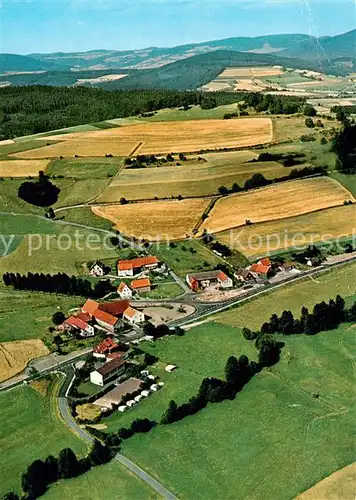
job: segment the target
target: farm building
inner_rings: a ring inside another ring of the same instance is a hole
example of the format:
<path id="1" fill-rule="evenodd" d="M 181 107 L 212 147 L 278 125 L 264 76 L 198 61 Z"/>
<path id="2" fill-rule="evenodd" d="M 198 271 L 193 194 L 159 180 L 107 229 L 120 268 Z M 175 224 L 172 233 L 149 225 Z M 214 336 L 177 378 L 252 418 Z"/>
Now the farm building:
<path id="1" fill-rule="evenodd" d="M 159 265 L 159 260 L 154 256 L 144 256 L 133 259 L 129 260 L 118 260 L 118 276 L 127 276 L 131 277 L 143 271 L 157 268 Z"/>
<path id="2" fill-rule="evenodd" d="M 255 281 L 255 278 L 251 271 L 247 269 L 240 269 L 234 274 L 237 280 L 244 282 L 248 282 Z"/>
<path id="3" fill-rule="evenodd" d="M 94 402 L 94 404 L 101 407 L 105 407 L 111 409 L 114 404 L 119 405 L 123 397 L 130 394 L 134 393 L 140 389 L 142 382 L 140 379 L 134 378 L 129 378 L 120 384 L 103 396 Z"/>
<path id="4" fill-rule="evenodd" d="M 290 271 L 294 269 L 296 269 L 296 263 L 294 262 L 285 262 L 279 266 L 279 270 L 282 271 Z"/>
<path id="5" fill-rule="evenodd" d="M 265 280 L 267 280 L 274 275 L 271 265 L 265 265 L 258 263 L 250 265 L 250 269 L 251 273 L 255 275 L 256 277 L 261 278 Z"/>
<path id="6" fill-rule="evenodd" d="M 104 386 L 110 379 L 116 376 L 120 375 L 125 371 L 125 367 L 126 361 L 122 357 L 118 357 L 106 363 L 98 369 L 90 373 L 90 381 L 95 384 L 100 386 Z"/>
<path id="7" fill-rule="evenodd" d="M 132 292 L 130 288 L 126 283 L 122 282 L 121 282 L 117 289 L 117 293 L 119 294 L 122 299 L 128 299 L 132 298 Z"/>
<path id="8" fill-rule="evenodd" d="M 149 278 L 143 278 L 134 280 L 131 282 L 131 286 L 134 291 L 141 292 L 149 292 L 151 289 L 151 283 Z"/>
<path id="9" fill-rule="evenodd" d="M 118 344 L 111 339 L 113 338 L 108 337 L 102 341 L 97 345 L 93 348 L 93 356 L 97 358 L 105 358 L 109 355 L 114 351 L 118 349 Z"/>
<path id="10" fill-rule="evenodd" d="M 81 314 L 77 316 L 71 316 L 65 320 L 59 329 L 66 330 L 72 332 L 79 332 L 80 337 L 89 337 L 95 335 L 95 331 L 93 326 L 88 322 L 92 319 L 89 315 Z"/>
<path id="11" fill-rule="evenodd" d="M 233 287 L 233 283 L 230 277 L 223 272 L 219 270 L 215 270 L 213 271 L 209 271 L 192 274 L 188 274 L 186 277 L 186 281 L 192 290 L 196 291 L 204 289 L 211 287 L 224 289 Z"/>
<path id="12" fill-rule="evenodd" d="M 90 299 L 88 299 L 82 308 L 83 313 L 84 313 L 95 319 L 98 324 L 109 332 L 113 333 L 121 329 L 123 325 L 121 320 L 123 313 L 129 306 L 129 300 L 122 300 L 104 303 L 99 303 Z"/>
<path id="13" fill-rule="evenodd" d="M 137 310 L 131 307 L 128 307 L 125 311 L 123 315 L 124 320 L 125 320 L 131 325 L 135 325 L 141 323 L 145 321 L 145 317 L 143 312 Z"/>

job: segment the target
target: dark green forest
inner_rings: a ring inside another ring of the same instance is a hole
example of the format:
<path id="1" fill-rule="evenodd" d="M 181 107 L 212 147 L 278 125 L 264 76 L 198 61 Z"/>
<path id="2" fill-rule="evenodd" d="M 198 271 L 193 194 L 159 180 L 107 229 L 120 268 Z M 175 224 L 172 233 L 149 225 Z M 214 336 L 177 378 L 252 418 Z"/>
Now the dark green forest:
<path id="1" fill-rule="evenodd" d="M 151 90 L 106 91 L 99 89 L 72 87 L 27 86 L 29 87 L 9 87 L 2 89 L 0 97 L 0 140 L 49 131 L 82 124 L 99 122 L 104 120 L 148 113 L 164 108 L 187 107 L 198 104 L 203 108 L 208 109 L 220 105 L 233 103 L 241 99 L 243 94 L 220 92 L 212 93 Z"/>

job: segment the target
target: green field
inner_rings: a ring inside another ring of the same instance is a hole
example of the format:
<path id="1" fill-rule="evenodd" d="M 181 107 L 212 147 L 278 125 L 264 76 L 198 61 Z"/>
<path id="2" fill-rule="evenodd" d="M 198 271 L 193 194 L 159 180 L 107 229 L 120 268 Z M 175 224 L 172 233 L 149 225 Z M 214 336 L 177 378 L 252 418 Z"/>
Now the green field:
<path id="1" fill-rule="evenodd" d="M 85 474 L 77 478 L 59 482 L 52 485 L 48 491 L 42 498 L 45 500 L 61 500 L 65 499 L 82 500 L 114 500 L 118 499 L 123 500 L 155 500 L 161 498 L 142 481 L 132 474 L 123 466 L 116 461 L 112 461 L 106 465 L 94 468 Z"/>
<path id="2" fill-rule="evenodd" d="M 184 197 L 191 197 L 218 194 L 219 187 L 223 185 L 230 189 L 235 182 L 242 187 L 247 179 L 251 178 L 256 173 L 261 173 L 268 179 L 289 175 L 290 169 L 276 162 L 246 162 L 256 156 L 252 153 L 243 151 L 238 152 L 204 155 L 205 161 L 191 160 L 184 162 L 178 162 L 179 165 L 152 168 L 130 169 L 126 168 L 112 181 L 108 187 L 100 196 L 97 201 L 102 202 L 108 202 L 119 201 L 121 197 L 131 200 L 162 198 L 167 198 L 180 195 Z"/>
<path id="3" fill-rule="evenodd" d="M 294 313 L 299 313 L 302 306 L 311 307 L 317 302 L 334 298 L 338 294 L 344 297 L 356 295 L 356 286 L 354 277 L 356 272 L 356 262 L 354 262 L 312 277 L 308 277 L 300 281 L 283 286 L 274 291 L 269 292 L 240 306 L 218 314 L 213 318 L 217 321 L 234 326 L 257 328 L 270 318 L 272 313 L 280 314 L 284 310 L 290 310 Z"/>
<path id="4" fill-rule="evenodd" d="M 117 158 L 115 164 L 111 161 L 107 162 L 102 159 L 97 158 L 93 159 L 89 159 L 85 158 L 86 159 L 67 160 L 69 159 L 57 160 L 53 160 L 48 167 L 46 173 L 50 175 L 62 175 L 66 177 L 72 177 L 80 179 L 94 179 L 112 177 L 117 174 L 121 162 Z"/>
<path id="5" fill-rule="evenodd" d="M 92 211 L 90 207 L 80 207 L 78 208 L 74 208 L 62 210 L 57 214 L 62 220 L 79 224 L 90 226 L 90 227 L 102 229 L 110 231 L 113 227 L 112 223 L 108 220 L 101 217 L 96 216 Z"/>
<path id="6" fill-rule="evenodd" d="M 347 189 L 356 197 L 356 174 L 350 174 L 348 175 L 335 171 L 330 174 L 330 176 L 336 180 L 341 184 Z"/>
<path id="7" fill-rule="evenodd" d="M 190 240 L 186 242 L 176 242 L 170 245 L 164 243 L 152 244 L 151 252 L 164 262 L 180 276 L 184 277 L 189 271 L 208 270 L 222 263 L 223 261 L 209 250 L 201 243 L 195 240 Z"/>
<path id="8" fill-rule="evenodd" d="M 302 335 L 281 338 L 285 343 L 280 363 L 271 369 L 265 369 L 252 380 L 234 400 L 208 406 L 199 413 L 174 424 L 157 427 L 147 435 L 137 435 L 124 443 L 123 452 L 153 475 L 181 498 L 207 499 L 224 498 L 246 498 L 258 500 L 283 500 L 292 498 L 329 474 L 354 461 L 354 445 L 350 435 L 353 431 L 355 416 L 353 366 L 347 354 L 356 348 L 353 328 L 343 324 L 338 330 L 322 333 L 312 337 Z M 256 354 L 252 343 L 247 346 L 238 329 L 229 329 L 219 324 L 206 324 L 193 329 L 182 338 L 168 338 L 157 342 L 153 352 L 166 362 L 178 364 L 178 371 L 164 376 L 165 386 L 158 394 L 154 394 L 122 416 L 112 416 L 106 419 L 110 430 L 116 429 L 139 417 L 158 418 L 162 406 L 173 396 L 178 403 L 188 400 L 204 376 L 213 375 L 222 376 L 224 363 L 229 354 Z"/>
<path id="9" fill-rule="evenodd" d="M 72 297 L 58 296 L 54 294 L 44 294 L 27 292 L 13 291 L 2 285 L 0 289 L 0 320 L 1 326 L 0 341 L 5 341 L 22 340 L 34 338 L 42 338 L 48 331 L 48 326 L 53 326 L 52 321 L 53 314 L 60 309 L 65 313 L 83 303 L 85 299 L 78 297 Z"/>
<path id="10" fill-rule="evenodd" d="M 233 112 L 237 110 L 237 106 L 234 102 L 234 104 L 223 105 L 210 109 L 203 109 L 199 106 L 193 106 L 189 109 L 185 111 L 177 109 L 165 109 L 157 111 L 152 117 L 144 117 L 143 121 L 147 122 L 156 121 L 170 121 L 193 120 L 212 119 L 216 119 L 223 118 L 224 114 Z M 138 119 L 135 116 L 134 119 Z"/>
<path id="11" fill-rule="evenodd" d="M 184 290 L 176 283 L 156 283 L 152 290 L 149 292 L 143 293 L 139 293 L 140 298 L 146 298 L 152 300 L 167 299 L 176 297 L 183 294 Z"/>
<path id="12" fill-rule="evenodd" d="M 85 454 L 87 450 L 86 445 L 72 433 L 58 420 L 53 395 L 44 396 L 30 387 L 22 387 L 0 394 L 0 404 L 2 412 L 2 423 L 0 427 L 0 445 L 1 449 L 0 464 L 1 475 L 0 490 L 1 496 L 10 490 L 20 493 L 20 475 L 34 459 L 45 458 L 50 454 L 57 454 L 63 447 L 70 447 L 79 454 Z"/>
<path id="13" fill-rule="evenodd" d="M 99 179 L 81 179 L 75 180 L 63 179 L 55 180 L 54 182 L 61 190 L 58 198 L 58 202 L 54 205 L 54 209 L 66 206 L 75 205 L 92 201 L 102 193 L 110 182 L 109 178 Z"/>

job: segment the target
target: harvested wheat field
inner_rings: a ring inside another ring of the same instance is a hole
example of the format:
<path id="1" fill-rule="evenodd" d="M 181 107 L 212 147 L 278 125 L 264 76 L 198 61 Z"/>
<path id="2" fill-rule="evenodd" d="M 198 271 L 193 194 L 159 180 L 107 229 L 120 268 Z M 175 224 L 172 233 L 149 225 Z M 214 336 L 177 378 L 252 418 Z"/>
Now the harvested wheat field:
<path id="1" fill-rule="evenodd" d="M 189 121 L 154 122 L 97 131 L 93 131 L 56 136 L 49 136 L 45 140 L 60 140 L 61 142 L 31 150 L 14 154 L 17 158 L 50 158 L 62 156 L 66 157 L 75 155 L 84 156 L 102 156 L 106 154 L 112 154 L 116 156 L 128 156 L 132 154 L 163 154 L 173 152 L 191 152 L 209 149 L 242 147 L 271 142 L 273 136 L 272 121 L 268 118 L 244 118 L 233 120 L 213 119 Z"/>
<path id="2" fill-rule="evenodd" d="M 298 496 L 295 500 L 354 500 L 356 491 L 355 478 L 356 480 L 356 463 L 353 463 L 332 474 L 318 483 L 314 486 Z"/>
<path id="3" fill-rule="evenodd" d="M 30 340 L 7 342 L 0 343 L 0 382 L 12 377 L 24 370 L 29 362 L 33 359 L 50 353 L 41 340 L 35 339 Z"/>
<path id="4" fill-rule="evenodd" d="M 37 176 L 40 170 L 46 171 L 47 167 L 49 163 L 49 160 L 0 160 L 0 177 L 20 177 Z"/>
<path id="5" fill-rule="evenodd" d="M 217 78 L 245 78 L 258 77 L 271 76 L 283 74 L 281 67 L 275 67 L 264 66 L 260 67 L 234 67 L 226 68 Z"/>
<path id="6" fill-rule="evenodd" d="M 116 228 L 126 235 L 154 241 L 170 239 L 181 239 L 192 233 L 194 227 L 201 217 L 208 205 L 211 199 L 204 199 L 161 201 L 129 204 L 125 205 L 109 205 L 97 207 L 92 207 L 92 211 L 99 216 L 108 219 L 114 223 Z"/>
<path id="7" fill-rule="evenodd" d="M 259 172 L 269 179 L 288 174 L 289 169 L 276 162 L 262 162 L 238 163 L 225 157 L 225 161 L 216 159 L 217 165 L 212 157 L 209 161 L 209 155 L 205 155 L 206 161 L 190 161 L 184 162 L 179 166 L 171 166 L 155 168 L 137 169 L 123 169 L 96 201 L 101 202 L 112 202 L 119 201 L 121 197 L 131 200 L 142 200 L 158 198 L 167 198 L 179 196 L 188 197 L 211 195 L 217 194 L 219 187 L 223 185 L 230 188 L 235 182 L 241 186 L 255 173 Z M 215 157 L 220 156 L 216 153 Z"/>
<path id="8" fill-rule="evenodd" d="M 324 208 L 342 205 L 345 200 L 355 200 L 349 191 L 336 181 L 327 177 L 298 180 L 275 184 L 263 188 L 222 198 L 218 201 L 201 227 L 201 230 L 205 229 L 213 233 L 244 225 L 247 219 L 254 223 L 285 218 L 319 210 Z"/>
<path id="9" fill-rule="evenodd" d="M 232 249 L 239 250 L 250 259 L 254 260 L 268 254 L 287 250 L 300 245 L 306 245 L 350 236 L 356 233 L 356 204 L 352 205 L 336 207 L 307 214 L 238 228 L 222 232 L 216 235 L 218 240 Z"/>

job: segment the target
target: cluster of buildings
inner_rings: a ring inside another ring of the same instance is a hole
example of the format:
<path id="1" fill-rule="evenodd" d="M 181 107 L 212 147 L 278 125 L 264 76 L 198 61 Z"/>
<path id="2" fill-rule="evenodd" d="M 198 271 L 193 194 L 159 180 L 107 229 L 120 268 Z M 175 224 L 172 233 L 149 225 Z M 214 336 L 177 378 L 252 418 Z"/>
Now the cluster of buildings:
<path id="1" fill-rule="evenodd" d="M 269 257 L 266 257 L 261 259 L 257 262 L 243 269 L 239 269 L 234 275 L 240 281 L 246 283 L 256 283 L 267 282 L 271 278 L 275 276 L 279 272 L 287 272 L 292 270 L 296 268 L 296 264 L 293 262 L 288 262 L 281 264 L 277 262 L 272 262 Z"/>
<path id="2" fill-rule="evenodd" d="M 131 326 L 137 325 L 145 321 L 144 313 L 132 307 L 128 300 L 119 300 L 103 303 L 99 303 L 89 298 L 82 307 L 79 314 L 70 316 L 57 328 L 60 330 L 65 330 L 83 337 L 95 336 L 95 328 L 97 328 L 113 334 L 123 329 L 126 323 Z"/>
<path id="3" fill-rule="evenodd" d="M 193 291 L 197 291 L 204 290 L 211 288 L 216 289 L 227 289 L 233 287 L 233 282 L 231 278 L 221 270 L 214 270 L 210 271 L 207 271 L 189 274 L 186 275 L 186 281 L 188 285 Z"/>

